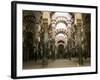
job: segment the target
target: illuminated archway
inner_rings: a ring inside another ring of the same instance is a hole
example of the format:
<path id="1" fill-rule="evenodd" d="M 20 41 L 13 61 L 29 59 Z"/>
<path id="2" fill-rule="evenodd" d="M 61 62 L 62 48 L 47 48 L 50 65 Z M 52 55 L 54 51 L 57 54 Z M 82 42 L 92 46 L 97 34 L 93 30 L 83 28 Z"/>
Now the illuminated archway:
<path id="1" fill-rule="evenodd" d="M 65 34 L 61 33 L 60 32 L 57 36 L 56 34 L 55 40 L 55 44 L 57 48 L 59 44 L 65 45 L 63 46 L 66 47 L 67 43 L 67 36 Z M 60 42 L 61 41 L 63 42 Z M 59 43 L 58 44 L 58 42 L 59 42 Z"/>
<path id="2" fill-rule="evenodd" d="M 56 26 L 55 30 L 56 28 L 56 30 L 59 29 L 67 29 L 65 24 L 61 22 L 59 22 Z"/>

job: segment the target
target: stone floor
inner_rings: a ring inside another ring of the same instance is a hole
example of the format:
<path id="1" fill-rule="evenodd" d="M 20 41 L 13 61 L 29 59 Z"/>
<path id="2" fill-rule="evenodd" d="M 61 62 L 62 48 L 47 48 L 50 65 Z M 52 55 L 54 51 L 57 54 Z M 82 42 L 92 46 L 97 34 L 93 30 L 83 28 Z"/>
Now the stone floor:
<path id="1" fill-rule="evenodd" d="M 39 60 L 36 62 L 32 61 L 28 62 L 25 62 L 23 65 L 23 69 L 33 69 L 46 68 L 57 68 L 70 67 L 79 67 L 86 66 L 90 66 L 90 59 L 89 57 L 86 61 L 84 58 L 84 64 L 83 65 L 79 65 L 78 63 L 78 59 L 76 58 L 72 58 L 71 60 L 65 59 L 60 59 L 52 60 L 48 60 L 48 63 L 44 65 L 42 65 L 42 61 L 40 60 Z"/>

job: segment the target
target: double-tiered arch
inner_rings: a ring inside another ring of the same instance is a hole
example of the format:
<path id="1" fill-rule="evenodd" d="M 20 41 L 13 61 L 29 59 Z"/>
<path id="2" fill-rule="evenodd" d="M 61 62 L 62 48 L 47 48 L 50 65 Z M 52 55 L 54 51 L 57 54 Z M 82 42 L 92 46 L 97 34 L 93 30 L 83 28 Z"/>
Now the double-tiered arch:
<path id="1" fill-rule="evenodd" d="M 55 12 L 54 14 L 53 12 L 51 23 L 53 28 L 54 34 L 53 34 L 55 37 L 55 44 L 57 48 L 60 44 L 64 46 L 65 48 L 67 46 L 67 42 L 69 33 L 71 31 L 67 31 L 71 29 L 68 28 L 70 28 L 72 23 L 73 23 L 72 15 L 69 13 L 65 13 Z"/>

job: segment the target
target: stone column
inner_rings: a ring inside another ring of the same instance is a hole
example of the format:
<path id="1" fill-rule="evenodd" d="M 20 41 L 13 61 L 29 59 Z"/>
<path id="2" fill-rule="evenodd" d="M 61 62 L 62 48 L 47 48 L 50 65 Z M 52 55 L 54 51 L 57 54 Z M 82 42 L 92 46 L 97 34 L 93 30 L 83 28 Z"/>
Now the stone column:
<path id="1" fill-rule="evenodd" d="M 83 32 L 83 26 L 82 13 L 75 13 L 75 18 L 76 30 L 77 30 L 76 33 L 76 44 L 78 56 L 80 66 L 81 65 L 83 65 L 83 51 L 82 47 L 83 43 L 82 45 Z"/>

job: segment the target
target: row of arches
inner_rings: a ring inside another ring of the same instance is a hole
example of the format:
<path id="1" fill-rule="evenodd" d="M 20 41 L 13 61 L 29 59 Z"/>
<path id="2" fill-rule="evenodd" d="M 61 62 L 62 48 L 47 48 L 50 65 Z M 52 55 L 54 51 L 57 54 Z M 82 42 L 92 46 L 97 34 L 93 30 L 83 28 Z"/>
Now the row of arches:
<path id="1" fill-rule="evenodd" d="M 71 34 L 67 32 L 70 32 L 70 29 L 69 29 L 71 26 L 73 22 L 73 19 L 71 14 L 69 13 L 65 13 L 55 12 L 54 14 L 53 12 L 52 19 L 52 23 L 51 21 L 52 25 L 53 29 L 54 29 L 55 43 L 56 47 L 60 46 L 60 45 L 64 46 L 64 49 L 67 45 L 67 41 L 69 37 L 68 35 Z"/>

